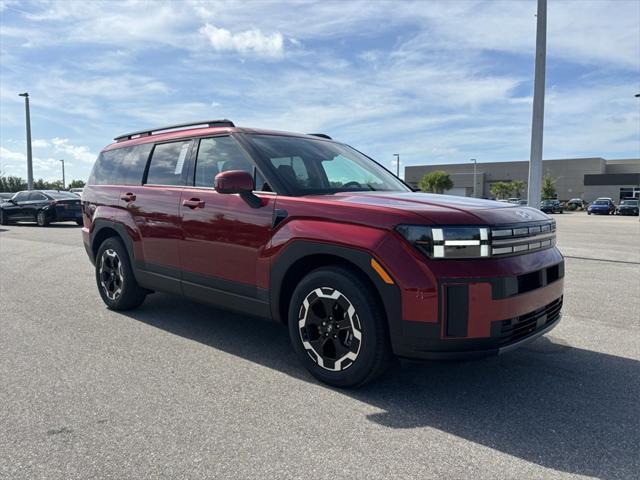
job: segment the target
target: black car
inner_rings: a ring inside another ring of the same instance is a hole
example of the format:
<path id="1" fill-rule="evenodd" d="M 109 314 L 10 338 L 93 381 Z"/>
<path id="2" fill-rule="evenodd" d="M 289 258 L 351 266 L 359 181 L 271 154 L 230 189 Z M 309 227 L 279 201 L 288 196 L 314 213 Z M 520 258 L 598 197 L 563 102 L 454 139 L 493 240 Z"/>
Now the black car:
<path id="1" fill-rule="evenodd" d="M 620 204 L 617 209 L 616 214 L 621 215 L 627 215 L 638 216 L 640 211 L 639 208 L 639 199 L 624 199 Z"/>
<path id="2" fill-rule="evenodd" d="M 19 191 L 11 199 L 2 201 L 0 205 L 0 224 L 5 225 L 11 222 L 22 221 L 34 221 L 40 226 L 46 226 L 51 222 L 75 221 L 78 225 L 82 225 L 82 219 L 80 199 L 77 195 L 69 192 L 45 190 Z"/>
<path id="3" fill-rule="evenodd" d="M 563 213 L 563 207 L 559 200 L 543 200 L 540 205 L 540 210 L 545 213 Z"/>

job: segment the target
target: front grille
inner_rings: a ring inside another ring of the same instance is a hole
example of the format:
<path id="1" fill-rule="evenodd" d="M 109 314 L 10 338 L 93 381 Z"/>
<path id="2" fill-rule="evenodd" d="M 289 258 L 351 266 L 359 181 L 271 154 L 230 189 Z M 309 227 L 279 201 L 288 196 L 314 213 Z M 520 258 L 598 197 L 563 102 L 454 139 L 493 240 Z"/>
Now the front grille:
<path id="1" fill-rule="evenodd" d="M 533 312 L 511 319 L 496 322 L 499 326 L 498 336 L 500 345 L 509 344 L 522 339 L 534 333 L 540 329 L 553 323 L 559 319 L 563 301 L 563 296 L 544 307 Z"/>
<path id="2" fill-rule="evenodd" d="M 554 247 L 556 240 L 556 226 L 554 220 L 544 221 L 545 222 L 526 223 L 509 226 L 494 227 L 491 231 L 491 256 L 499 256 L 522 254 L 531 251 Z"/>

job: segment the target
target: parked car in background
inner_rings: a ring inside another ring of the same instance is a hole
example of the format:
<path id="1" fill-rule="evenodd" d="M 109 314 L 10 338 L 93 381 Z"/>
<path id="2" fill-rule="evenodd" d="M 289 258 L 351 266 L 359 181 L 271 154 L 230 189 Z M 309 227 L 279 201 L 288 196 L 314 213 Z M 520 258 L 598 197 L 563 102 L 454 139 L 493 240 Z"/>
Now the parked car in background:
<path id="1" fill-rule="evenodd" d="M 513 197 L 508 199 L 508 203 L 519 205 L 520 203 L 520 199 L 518 198 Z"/>
<path id="2" fill-rule="evenodd" d="M 614 214 L 616 210 L 615 204 L 611 198 L 603 197 L 597 199 L 588 206 L 587 212 L 589 215 L 594 214 L 605 215 Z"/>
<path id="3" fill-rule="evenodd" d="M 363 385 L 384 371 L 394 356 L 438 359 L 503 353 L 548 332 L 559 323 L 563 299 L 564 261 L 556 246 L 555 221 L 537 209 L 478 199 L 415 192 L 378 163 L 349 146 L 322 134 L 309 135 L 235 127 L 228 119 L 145 130 L 122 135 L 101 151 L 82 195 L 84 222 L 82 235 L 87 253 L 94 266 L 97 291 L 108 308 L 123 311 L 139 306 L 150 291 L 164 291 L 243 313 L 275 319 L 287 325 L 293 348 L 301 363 L 319 380 L 340 387 Z"/>
<path id="4" fill-rule="evenodd" d="M 545 213 L 558 213 L 562 214 L 564 209 L 560 201 L 558 200 L 543 200 L 540 205 L 540 210 Z"/>
<path id="5" fill-rule="evenodd" d="M 528 204 L 528 200 L 524 199 L 520 199 L 517 204 L 521 206 L 527 206 Z"/>
<path id="6" fill-rule="evenodd" d="M 82 196 L 81 195 L 83 191 L 83 188 L 71 188 L 69 191 L 78 195 L 78 196 Z"/>
<path id="7" fill-rule="evenodd" d="M 82 217 L 80 199 L 76 194 L 64 191 L 39 190 L 17 192 L 11 199 L 3 201 L 0 205 L 0 224 L 5 225 L 12 222 L 23 221 L 32 221 L 43 227 L 54 222 L 75 221 L 78 225 L 82 225 Z"/>
<path id="8" fill-rule="evenodd" d="M 572 210 L 584 209 L 585 208 L 587 204 L 586 203 L 583 199 L 579 198 L 574 198 L 569 200 L 566 204 L 567 209 Z"/>
<path id="9" fill-rule="evenodd" d="M 628 215 L 637 216 L 640 214 L 639 205 L 639 199 L 624 199 L 617 208 L 616 214 L 621 215 Z"/>
<path id="10" fill-rule="evenodd" d="M 12 198 L 15 194 L 14 192 L 0 192 L 0 202 Z"/>

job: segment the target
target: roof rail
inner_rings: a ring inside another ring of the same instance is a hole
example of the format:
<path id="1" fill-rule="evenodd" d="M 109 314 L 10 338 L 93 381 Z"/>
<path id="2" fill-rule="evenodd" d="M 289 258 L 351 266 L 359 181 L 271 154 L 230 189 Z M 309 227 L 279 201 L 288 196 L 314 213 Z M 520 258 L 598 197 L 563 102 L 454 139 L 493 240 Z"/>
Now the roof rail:
<path id="1" fill-rule="evenodd" d="M 323 138 L 332 140 L 332 139 L 329 135 L 322 133 L 311 133 L 307 135 L 309 135 Z"/>
<path id="2" fill-rule="evenodd" d="M 205 125 L 210 128 L 213 127 L 235 127 L 234 123 L 230 120 L 226 119 L 222 119 L 218 120 L 209 120 L 185 123 L 172 125 L 156 128 L 137 131 L 121 135 L 114 138 L 115 141 L 119 142 L 132 139 L 134 137 L 140 137 L 149 136 L 156 132 L 158 132 L 188 127 L 192 127 L 201 125 Z"/>

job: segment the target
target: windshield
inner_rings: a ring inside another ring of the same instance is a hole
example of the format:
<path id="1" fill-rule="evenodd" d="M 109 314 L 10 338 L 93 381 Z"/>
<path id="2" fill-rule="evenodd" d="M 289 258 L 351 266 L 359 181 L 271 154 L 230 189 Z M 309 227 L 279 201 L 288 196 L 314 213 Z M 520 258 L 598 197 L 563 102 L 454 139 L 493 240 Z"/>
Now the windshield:
<path id="1" fill-rule="evenodd" d="M 70 192 L 56 191 L 46 191 L 45 193 L 50 197 L 54 199 L 77 199 L 78 196 Z"/>
<path id="2" fill-rule="evenodd" d="M 598 200 L 593 203 L 596 205 L 608 205 L 609 203 L 608 201 L 604 200 Z"/>
<path id="3" fill-rule="evenodd" d="M 544 200 L 543 202 L 542 200 L 542 205 L 552 205 L 556 202 L 552 200 Z"/>
<path id="4" fill-rule="evenodd" d="M 279 176 L 297 195 L 316 194 L 327 194 L 345 191 L 411 191 L 408 187 L 388 171 L 374 161 L 348 146 L 329 141 L 287 136 L 261 135 L 249 135 L 248 137 L 261 154 L 269 160 Z"/>
<path id="5" fill-rule="evenodd" d="M 638 206 L 639 203 L 638 200 L 625 200 L 621 202 L 621 205 Z"/>

